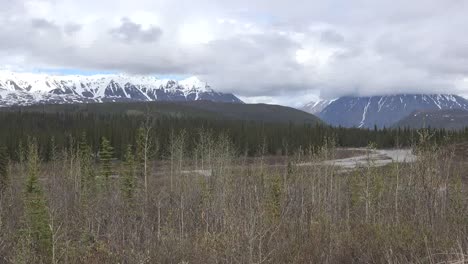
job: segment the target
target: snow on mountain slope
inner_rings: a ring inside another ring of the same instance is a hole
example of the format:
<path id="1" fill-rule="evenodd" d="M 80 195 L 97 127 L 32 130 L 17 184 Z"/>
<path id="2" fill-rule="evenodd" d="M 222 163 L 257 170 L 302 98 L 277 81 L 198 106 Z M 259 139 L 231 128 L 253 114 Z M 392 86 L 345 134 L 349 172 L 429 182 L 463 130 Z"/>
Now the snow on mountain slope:
<path id="1" fill-rule="evenodd" d="M 99 102 L 132 101 L 180 101 L 207 100 L 220 102 L 241 103 L 243 102 L 232 94 L 215 92 L 208 84 L 201 81 L 195 76 L 181 81 L 169 80 L 163 80 L 148 76 L 126 75 L 105 75 L 83 76 L 73 75 L 59 76 L 31 73 L 18 73 L 7 71 L 0 71 L 0 106 L 41 104 L 46 103 L 76 103 Z"/>
<path id="2" fill-rule="evenodd" d="M 319 113 L 325 108 L 336 100 L 336 99 L 332 100 L 319 100 L 310 102 L 306 104 L 302 107 L 300 109 L 306 112 L 313 114 L 317 114 Z"/>
<path id="3" fill-rule="evenodd" d="M 323 120 L 332 125 L 348 127 L 373 128 L 375 126 L 380 128 L 385 127 L 389 127 L 410 114 L 415 111 L 426 110 L 461 109 L 468 110 L 468 100 L 456 95 L 444 94 L 402 94 L 398 95 L 365 97 L 342 97 L 331 103 L 322 110 L 318 115 Z"/>

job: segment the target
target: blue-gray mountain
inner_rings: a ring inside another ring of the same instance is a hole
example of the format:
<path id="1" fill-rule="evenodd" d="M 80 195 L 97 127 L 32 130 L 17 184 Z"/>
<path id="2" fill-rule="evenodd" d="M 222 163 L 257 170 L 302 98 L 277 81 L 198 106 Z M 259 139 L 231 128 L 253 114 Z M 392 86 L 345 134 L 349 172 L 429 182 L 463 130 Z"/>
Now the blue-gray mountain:
<path id="1" fill-rule="evenodd" d="M 119 75 L 71 76 L 55 76 L 43 74 L 0 72 L 0 106 L 27 105 L 54 103 L 80 103 L 103 102 L 148 101 L 197 101 L 201 100 L 234 103 L 243 103 L 240 99 L 230 93 L 216 92 L 207 84 L 194 77 L 179 81 L 173 80 L 161 80 L 153 77 L 145 76 Z"/>
<path id="2" fill-rule="evenodd" d="M 432 110 L 457 109 L 468 110 L 468 100 L 456 95 L 444 94 L 401 94 L 399 95 L 363 97 L 342 97 L 329 103 L 324 109 L 317 113 L 322 120 L 332 125 L 347 127 L 372 128 L 376 126 L 379 128 L 392 126 L 415 111 Z"/>
<path id="3" fill-rule="evenodd" d="M 400 127 L 419 128 L 423 127 L 451 129 L 452 130 L 458 130 L 465 129 L 468 125 L 468 111 L 461 109 L 447 109 L 443 110 L 427 110 L 417 111 L 404 118 L 395 124 L 394 127 Z"/>

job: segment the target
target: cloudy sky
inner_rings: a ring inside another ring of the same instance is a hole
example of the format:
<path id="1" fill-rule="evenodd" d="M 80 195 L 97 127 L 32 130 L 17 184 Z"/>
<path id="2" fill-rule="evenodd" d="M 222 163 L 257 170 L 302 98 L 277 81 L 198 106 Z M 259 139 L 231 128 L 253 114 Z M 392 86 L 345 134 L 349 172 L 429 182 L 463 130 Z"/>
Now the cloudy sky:
<path id="1" fill-rule="evenodd" d="M 462 0 L 289 0 L 38 0 L 0 0 L 0 68 L 27 71 L 43 70 L 64 73 L 94 73 L 121 72 L 162 76 L 197 76 L 210 83 L 215 90 L 232 92 L 249 102 L 277 103 L 297 106 L 317 97 L 332 98 L 344 95 L 365 95 L 426 92 L 447 92 L 468 95 L 468 1 Z"/>

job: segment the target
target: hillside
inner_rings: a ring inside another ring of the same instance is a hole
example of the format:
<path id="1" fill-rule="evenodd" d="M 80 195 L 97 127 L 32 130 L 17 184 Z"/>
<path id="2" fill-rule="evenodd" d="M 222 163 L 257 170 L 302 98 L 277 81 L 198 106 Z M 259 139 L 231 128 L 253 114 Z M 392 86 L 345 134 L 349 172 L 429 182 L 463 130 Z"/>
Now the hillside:
<path id="1" fill-rule="evenodd" d="M 302 124 L 303 123 L 313 124 L 322 123 L 319 118 L 311 114 L 292 108 L 278 105 L 256 104 L 237 104 L 206 101 L 190 101 L 186 102 L 126 102 L 104 103 L 78 104 L 55 104 L 47 105 L 17 106 L 0 108 L 0 111 L 20 111 L 35 112 L 58 113 L 71 113 L 75 112 L 88 113 L 143 115 L 149 113 L 155 116 L 186 117 L 191 117 L 215 119 L 258 121 L 276 123 L 285 123 L 290 122 Z"/>
<path id="2" fill-rule="evenodd" d="M 437 128 L 454 129 L 458 130 L 468 127 L 468 111 L 460 109 L 449 109 L 447 110 L 417 111 L 404 118 L 395 124 L 395 127 L 400 127 L 419 128 L 424 127 Z"/>

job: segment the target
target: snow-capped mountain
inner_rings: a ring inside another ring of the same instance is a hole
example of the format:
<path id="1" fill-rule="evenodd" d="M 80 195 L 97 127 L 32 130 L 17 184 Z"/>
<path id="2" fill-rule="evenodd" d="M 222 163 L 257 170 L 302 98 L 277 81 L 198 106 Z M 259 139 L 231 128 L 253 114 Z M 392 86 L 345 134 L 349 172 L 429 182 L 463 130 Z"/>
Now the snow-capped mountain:
<path id="1" fill-rule="evenodd" d="M 131 101 L 185 101 L 206 100 L 219 102 L 242 103 L 242 101 L 232 94 L 216 92 L 207 84 L 194 77 L 179 81 L 166 79 L 158 79 L 154 77 L 146 76 L 120 75 L 97 75 L 89 76 L 69 75 L 59 76 L 31 73 L 17 73 L 6 71 L 0 71 L 0 106 L 23 105 L 50 103 L 77 103 Z"/>
<path id="2" fill-rule="evenodd" d="M 456 95 L 444 94 L 402 94 L 398 95 L 363 97 L 342 97 L 334 101 L 322 110 L 318 115 L 323 120 L 332 125 L 348 127 L 371 128 L 375 126 L 380 128 L 392 126 L 397 122 L 415 111 L 427 110 L 452 109 L 461 109 L 468 110 L 468 100 Z"/>
<path id="3" fill-rule="evenodd" d="M 331 100 L 325 100 L 321 99 L 319 100 L 310 102 L 301 107 L 301 108 L 299 109 L 312 114 L 317 114 L 319 113 L 325 108 L 336 100 L 337 99 Z"/>

